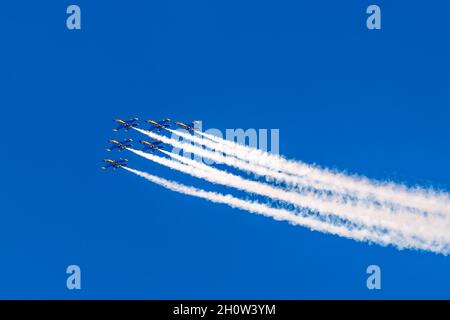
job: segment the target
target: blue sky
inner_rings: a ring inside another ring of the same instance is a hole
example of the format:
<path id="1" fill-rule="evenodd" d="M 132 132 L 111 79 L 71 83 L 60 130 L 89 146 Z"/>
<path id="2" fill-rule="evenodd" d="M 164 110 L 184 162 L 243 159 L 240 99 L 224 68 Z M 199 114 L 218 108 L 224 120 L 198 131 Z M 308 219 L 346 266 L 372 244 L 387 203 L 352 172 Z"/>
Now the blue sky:
<path id="1" fill-rule="evenodd" d="M 187 121 L 201 118 L 204 128 L 280 128 L 280 151 L 288 157 L 377 178 L 450 190 L 449 151 L 450 56 L 448 15 L 450 5 L 440 0 L 413 5 L 408 1 L 376 1 L 382 11 L 382 31 L 368 31 L 365 24 L 368 1 L 231 1 L 216 3 L 209 1 L 76 1 L 10 1 L 1 5 L 0 22 L 2 46 L 0 75 L 3 137 L 0 231 L 0 298 L 263 298 L 267 299 L 336 298 L 450 298 L 450 258 L 425 252 L 396 250 L 331 236 L 171 192 L 125 172 L 100 171 L 101 159 L 110 155 L 104 151 L 106 140 L 113 137 L 111 120 L 116 117 L 171 118 Z M 225 190 L 173 172 L 128 154 L 133 167 L 208 189 Z M 68 31 L 65 24 L 67 5 L 77 3 L 82 9 L 82 31 Z M 366 287 L 366 266 L 377 263 L 382 269 L 382 291 L 369 291 Z M 77 263 L 82 269 L 82 291 L 66 290 L 66 266 Z"/>

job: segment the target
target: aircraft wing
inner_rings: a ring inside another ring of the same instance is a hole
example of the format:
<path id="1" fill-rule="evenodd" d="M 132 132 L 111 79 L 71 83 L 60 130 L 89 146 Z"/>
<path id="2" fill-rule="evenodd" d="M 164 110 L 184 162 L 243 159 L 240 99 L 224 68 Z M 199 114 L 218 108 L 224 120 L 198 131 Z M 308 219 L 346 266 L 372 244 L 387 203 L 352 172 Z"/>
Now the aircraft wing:
<path id="1" fill-rule="evenodd" d="M 120 124 L 122 125 L 120 125 L 113 129 L 113 131 L 118 131 L 126 126 L 124 125 Z"/>
<path id="2" fill-rule="evenodd" d="M 112 164 L 109 163 L 103 166 L 102 165 L 102 169 L 106 169 L 112 167 Z"/>
<path id="3" fill-rule="evenodd" d="M 111 151 L 118 148 L 118 145 L 112 145 L 105 150 L 110 151 Z"/>
<path id="4" fill-rule="evenodd" d="M 109 159 L 105 159 L 102 161 L 106 163 L 105 165 L 100 168 L 105 169 L 115 166 L 114 165 L 114 161 Z"/>
<path id="5" fill-rule="evenodd" d="M 147 130 L 152 131 L 158 129 L 159 127 L 155 125 L 153 125 Z"/>

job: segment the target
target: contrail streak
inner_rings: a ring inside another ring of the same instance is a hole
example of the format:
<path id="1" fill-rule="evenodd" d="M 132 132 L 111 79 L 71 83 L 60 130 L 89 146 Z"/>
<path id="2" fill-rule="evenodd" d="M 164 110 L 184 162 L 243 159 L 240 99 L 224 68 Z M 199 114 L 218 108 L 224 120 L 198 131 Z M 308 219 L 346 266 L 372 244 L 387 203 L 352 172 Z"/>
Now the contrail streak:
<path id="1" fill-rule="evenodd" d="M 441 245 L 445 247 L 450 242 L 445 238 L 446 234 L 439 233 L 438 230 L 429 230 L 430 221 L 425 226 L 415 225 L 415 220 L 412 221 L 391 217 L 391 220 L 381 221 L 374 216 L 366 215 L 364 210 L 358 214 L 359 210 L 348 206 L 344 207 L 338 204 L 320 200 L 316 198 L 290 192 L 275 188 L 269 185 L 245 179 L 217 169 L 206 166 L 207 170 L 196 166 L 187 165 L 168 159 L 149 154 L 138 150 L 128 149 L 128 150 L 147 159 L 168 167 L 207 181 L 220 184 L 256 194 L 258 194 L 290 203 L 295 204 L 303 208 L 321 213 L 337 215 L 360 225 L 377 226 L 392 229 L 390 235 L 392 243 L 396 243 L 399 246 L 403 246 L 403 242 L 411 244 L 413 242 L 415 247 L 430 250 L 434 250 Z M 408 240 L 394 240 L 397 238 L 404 238 Z M 180 162 L 182 159 L 189 160 L 180 156 Z"/>
<path id="2" fill-rule="evenodd" d="M 345 198 L 335 194 L 337 188 L 333 188 L 333 193 L 327 195 L 319 194 L 308 195 L 291 192 L 258 182 L 249 180 L 177 155 L 169 154 L 173 158 L 188 165 L 179 167 L 180 163 L 162 163 L 159 157 L 149 159 L 174 169 L 211 182 L 233 187 L 238 189 L 294 204 L 298 206 L 321 214 L 334 215 L 347 220 L 357 225 L 386 229 L 391 238 L 398 238 L 407 240 L 390 240 L 394 243 L 408 242 L 410 246 L 428 250 L 445 252 L 449 246 L 450 240 L 449 225 L 447 221 L 437 219 L 427 211 L 422 215 L 413 215 L 402 208 L 383 207 L 382 202 L 378 198 L 374 199 L 375 207 L 367 201 L 350 202 Z M 170 130 L 174 133 L 192 141 L 237 157 L 224 157 L 217 153 L 208 151 L 188 143 L 183 143 L 149 132 L 137 129 L 150 137 L 211 159 L 237 168 L 264 176 L 271 176 L 277 179 L 302 178 L 298 172 L 294 172 L 278 170 L 281 164 L 275 160 L 281 159 L 289 163 L 293 162 L 280 157 L 266 153 L 261 153 L 270 159 L 273 168 L 259 164 L 257 160 L 253 159 L 252 152 L 260 153 L 261 151 L 253 149 L 240 145 L 212 136 L 207 139 L 202 139 L 183 132 Z M 353 196 L 368 195 L 363 192 L 349 190 L 347 184 L 343 190 Z M 404 198 L 400 204 L 409 207 L 414 202 Z M 328 184 L 314 179 L 318 188 Z M 370 232 L 380 232 L 376 228 Z M 239 153 L 228 150 L 234 150 L 239 149 Z M 403 200 L 410 201 L 405 205 Z M 354 177 L 343 176 L 345 179 Z M 342 192 L 342 188 L 337 191 Z M 373 194 L 368 194 L 373 198 Z"/>
<path id="3" fill-rule="evenodd" d="M 123 167 L 124 169 L 172 191 L 204 199 L 216 203 L 226 204 L 231 207 L 266 216 L 280 221 L 284 220 L 294 225 L 300 225 L 315 231 L 318 231 L 356 240 L 375 242 L 382 245 L 390 245 L 388 237 L 376 235 L 366 230 L 360 229 L 349 229 L 345 227 L 333 225 L 312 219 L 296 215 L 285 209 L 274 208 L 255 201 L 242 200 L 229 194 L 225 195 L 220 193 L 206 191 L 174 182 L 137 170 L 131 168 Z"/>
<path id="4" fill-rule="evenodd" d="M 206 191 L 174 182 L 140 171 L 131 168 L 123 167 L 124 169 L 159 185 L 175 192 L 200 198 L 216 203 L 226 204 L 231 207 L 273 218 L 274 220 L 286 221 L 294 225 L 298 225 L 306 227 L 312 230 L 335 235 L 360 241 L 367 241 L 376 243 L 382 245 L 395 245 L 400 248 L 414 248 L 427 250 L 439 253 L 443 253 L 443 249 L 438 246 L 421 248 L 420 246 L 415 246 L 408 242 L 400 239 L 393 243 L 391 237 L 387 234 L 382 235 L 376 234 L 364 229 L 351 229 L 341 226 L 319 221 L 301 216 L 296 215 L 285 209 L 275 208 L 256 202 L 239 199 L 229 194 L 225 195 L 219 193 Z"/>
<path id="5" fill-rule="evenodd" d="M 417 212 L 409 210 L 409 208 L 395 206 L 383 202 L 375 203 L 367 199 L 353 199 L 334 192 L 324 192 L 319 188 L 323 188 L 323 184 L 304 178 L 287 174 L 261 166 L 233 157 L 226 157 L 219 153 L 206 150 L 201 147 L 195 146 L 190 143 L 182 142 L 160 135 L 147 131 L 136 129 L 140 132 L 152 138 L 186 151 L 212 160 L 218 163 L 222 163 L 227 165 L 244 171 L 251 172 L 257 175 L 266 177 L 266 181 L 280 181 L 285 182 L 291 185 L 288 191 L 300 191 L 304 194 L 309 194 L 318 197 L 322 200 L 334 201 L 343 205 L 349 205 L 353 207 L 357 207 L 361 210 L 369 210 L 377 214 L 376 219 L 392 219 L 388 214 L 394 213 L 398 215 L 403 215 L 409 222 L 411 218 L 410 214 Z M 199 138 L 183 132 L 173 131 L 176 134 L 180 133 L 185 139 L 191 139 L 198 142 Z M 308 188 L 314 188 L 317 190 L 308 190 Z M 441 222 L 436 226 L 442 227 Z M 418 223 L 422 222 L 419 219 Z"/>
<path id="6" fill-rule="evenodd" d="M 449 224 L 443 223 L 437 220 L 432 220 L 422 216 L 412 217 L 410 212 L 402 208 L 393 208 L 389 206 L 380 205 L 376 206 L 371 202 L 367 201 L 351 201 L 335 194 L 307 193 L 289 192 L 285 193 L 278 188 L 271 187 L 266 193 L 260 193 L 264 191 L 259 186 L 268 186 L 244 179 L 242 177 L 233 175 L 184 157 L 163 151 L 165 153 L 181 162 L 200 169 L 204 171 L 208 170 L 212 171 L 215 177 L 224 173 L 228 175 L 224 184 L 230 183 L 230 178 L 234 178 L 235 182 L 232 186 L 238 188 L 249 187 L 248 191 L 275 198 L 279 200 L 290 202 L 311 209 L 309 210 L 332 213 L 356 222 L 379 227 L 386 227 L 396 230 L 400 230 L 409 234 L 417 234 L 418 231 L 429 232 L 434 236 L 441 234 L 445 238 L 450 239 L 450 233 L 448 233 Z M 247 167 L 249 171 L 256 172 L 261 175 L 270 175 L 279 179 L 279 175 L 265 168 L 256 166 L 231 157 L 223 157 L 222 155 L 199 148 L 188 143 L 183 143 L 148 131 L 138 130 L 152 138 L 174 146 L 178 148 L 183 148 L 189 152 L 195 152 L 203 156 L 240 168 Z M 250 187 L 242 181 L 248 182 L 252 185 Z M 432 226 L 433 231 L 426 231 L 431 229 Z"/>
<path id="7" fill-rule="evenodd" d="M 418 230 L 426 233 L 430 229 L 429 235 L 434 237 L 441 233 L 450 243 L 450 236 L 447 232 L 449 226 L 441 223 L 441 221 L 424 217 L 415 217 L 399 211 L 394 214 L 377 209 L 367 204 L 357 203 L 347 203 L 332 196 L 312 196 L 308 194 L 303 194 L 288 192 L 278 188 L 262 183 L 249 180 L 206 165 L 202 163 L 164 150 L 159 150 L 170 157 L 188 165 L 213 175 L 217 179 L 224 174 L 226 179 L 222 184 L 280 200 L 293 203 L 299 206 L 315 211 L 330 213 L 357 223 L 372 226 L 389 228 L 403 232 L 410 235 L 416 235 Z M 230 182 L 230 179 L 236 179 L 236 182 Z M 268 191 L 265 193 L 266 186 Z M 424 230 L 423 226 L 428 228 Z M 254 188 L 250 187 L 250 183 Z"/>
<path id="8" fill-rule="evenodd" d="M 443 214 L 450 218 L 450 197 L 447 193 L 417 188 L 412 189 L 405 186 L 392 183 L 383 183 L 369 180 L 368 178 L 355 176 L 349 176 L 342 173 L 316 167 L 299 162 L 286 159 L 280 156 L 223 139 L 216 136 L 197 131 L 196 133 L 208 139 L 203 139 L 194 135 L 189 134 L 180 130 L 174 130 L 168 129 L 168 131 L 198 144 L 203 145 L 211 149 L 219 150 L 236 158 L 248 161 L 258 166 L 268 168 L 271 170 L 295 176 L 300 179 L 293 180 L 319 189 L 329 188 L 334 191 L 341 193 L 350 194 L 360 197 L 374 197 L 378 200 L 385 201 L 390 201 L 406 207 L 412 207 L 428 213 L 432 213 Z"/>
<path id="9" fill-rule="evenodd" d="M 298 184 L 299 180 L 298 177 L 286 174 L 264 167 L 258 166 L 234 157 L 226 157 L 216 152 L 209 151 L 201 147 L 195 146 L 190 143 L 182 142 L 151 132 L 136 128 L 135 129 L 139 132 L 148 136 L 153 139 L 158 140 L 166 144 L 169 144 L 177 148 L 186 150 L 186 151 L 214 161 L 223 164 L 248 172 L 252 172 L 260 176 L 272 177 L 278 180 L 293 184 Z M 174 133 L 178 134 L 178 130 Z M 191 135 L 186 134 L 187 136 Z"/>

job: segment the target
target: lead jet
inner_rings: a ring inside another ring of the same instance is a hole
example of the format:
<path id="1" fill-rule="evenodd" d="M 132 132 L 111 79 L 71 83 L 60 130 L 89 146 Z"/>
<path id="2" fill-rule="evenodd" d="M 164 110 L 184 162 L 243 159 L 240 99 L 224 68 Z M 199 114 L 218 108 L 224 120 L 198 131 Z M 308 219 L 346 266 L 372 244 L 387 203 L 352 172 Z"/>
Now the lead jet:
<path id="1" fill-rule="evenodd" d="M 195 125 L 195 124 L 199 122 L 200 121 L 194 121 L 192 122 L 187 124 L 182 122 L 176 122 L 174 123 L 181 127 L 187 130 L 192 133 L 193 132 L 196 130 Z"/>
<path id="2" fill-rule="evenodd" d="M 104 162 L 107 164 L 101 167 L 102 169 L 113 168 L 115 171 L 118 167 L 119 168 L 125 167 L 128 161 L 129 160 L 120 158 L 119 160 L 103 159 L 103 163 Z"/>
<path id="3" fill-rule="evenodd" d="M 162 130 L 170 127 L 170 125 L 171 119 L 167 118 L 160 121 L 148 120 L 146 120 L 146 122 L 152 125 L 149 129 L 149 131 L 156 131 L 160 132 Z"/>
<path id="4" fill-rule="evenodd" d="M 122 129 L 123 129 L 126 131 L 127 131 L 131 128 L 137 127 L 139 125 L 138 120 L 140 119 L 135 117 L 127 121 L 120 119 L 114 119 L 113 121 L 120 124 L 116 128 L 112 130 L 114 131 L 118 131 Z"/>
<path id="5" fill-rule="evenodd" d="M 134 140 L 130 139 L 125 139 L 121 141 L 120 141 L 112 139 L 108 141 L 111 143 L 111 146 L 105 149 L 108 151 L 111 151 L 116 149 L 119 151 L 125 150 L 127 148 L 132 146 L 131 142 Z"/>
<path id="6" fill-rule="evenodd" d="M 164 146 L 160 145 L 163 143 L 161 141 L 157 141 L 151 142 L 144 140 L 140 140 L 139 142 L 144 145 L 142 151 L 149 151 L 153 153 L 157 151 L 158 150 L 163 149 Z"/>

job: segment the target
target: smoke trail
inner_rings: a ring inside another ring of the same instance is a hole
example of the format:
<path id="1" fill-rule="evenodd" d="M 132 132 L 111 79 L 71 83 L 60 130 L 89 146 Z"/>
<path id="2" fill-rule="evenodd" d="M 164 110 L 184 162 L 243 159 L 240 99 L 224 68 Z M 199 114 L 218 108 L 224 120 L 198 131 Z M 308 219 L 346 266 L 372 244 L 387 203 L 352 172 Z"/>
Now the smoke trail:
<path id="1" fill-rule="evenodd" d="M 433 235 L 442 234 L 450 239 L 450 235 L 448 232 L 449 224 L 441 221 L 428 219 L 427 217 L 419 216 L 417 218 L 411 217 L 411 212 L 402 208 L 394 208 L 391 206 L 386 206 L 381 203 L 376 205 L 368 201 L 354 201 L 335 194 L 325 194 L 310 192 L 303 192 L 301 195 L 297 193 L 289 193 L 298 200 L 295 204 L 305 207 L 305 202 L 311 205 L 308 209 L 319 211 L 327 211 L 358 223 L 362 223 L 379 227 L 387 227 L 396 230 L 401 230 L 410 234 L 415 234 L 420 230 L 423 232 L 431 232 Z M 199 148 L 188 143 L 184 143 L 150 132 L 138 130 L 154 139 L 162 141 L 163 143 L 170 144 L 178 148 L 184 148 L 186 151 L 195 153 L 218 161 L 222 161 L 226 164 L 263 175 L 269 175 L 277 179 L 283 179 L 282 173 L 278 174 L 263 167 L 256 166 L 251 163 L 246 163 L 241 160 L 230 157 L 223 157 L 222 155 Z M 179 161 L 203 170 L 211 170 L 216 177 L 224 172 L 187 158 L 163 151 L 165 153 Z M 283 201 L 292 202 L 292 198 L 288 199 L 285 193 L 283 198 L 277 197 L 278 193 L 271 190 L 262 195 L 269 196 L 268 193 L 273 197 Z M 238 188 L 244 184 L 239 180 L 232 186 Z M 228 173 L 228 178 L 239 178 Z M 255 185 L 250 192 L 254 192 L 258 189 Z M 427 225 L 425 230 L 423 225 Z"/>
<path id="2" fill-rule="evenodd" d="M 296 215 L 284 209 L 275 208 L 253 201 L 242 200 L 229 194 L 225 195 L 219 193 L 206 191 L 174 182 L 137 170 L 131 168 L 123 167 L 124 169 L 172 191 L 204 199 L 216 203 L 226 204 L 231 207 L 262 215 L 268 217 L 281 221 L 287 221 L 294 225 L 300 225 L 308 228 L 311 230 L 318 231 L 356 240 L 374 242 L 383 245 L 390 245 L 387 236 L 381 236 L 375 235 L 364 229 L 349 229 L 345 227 L 333 225 Z M 403 247 L 407 247 L 406 243 Z"/>
<path id="3" fill-rule="evenodd" d="M 429 233 L 429 236 L 435 236 L 441 233 L 450 243 L 450 235 L 447 233 L 449 226 L 443 223 L 439 220 L 422 217 L 414 217 L 409 214 L 398 211 L 393 214 L 373 207 L 368 204 L 356 203 L 347 203 L 341 199 L 337 198 L 332 195 L 328 196 L 311 196 L 307 194 L 301 194 L 288 192 L 262 183 L 251 181 L 215 168 L 211 167 L 199 162 L 167 151 L 160 150 L 165 154 L 181 162 L 210 174 L 217 178 L 224 174 L 229 179 L 236 179 L 235 184 L 228 180 L 222 184 L 232 186 L 247 191 L 267 196 L 270 196 L 264 193 L 265 187 L 270 187 L 269 191 L 272 197 L 286 202 L 290 201 L 295 204 L 313 210 L 330 213 L 346 219 L 352 220 L 353 222 L 370 226 L 390 228 L 393 230 L 399 230 L 409 235 L 417 233 L 418 228 L 423 232 Z M 249 188 L 247 183 L 251 183 L 255 186 L 259 184 L 258 191 Z M 296 198 L 288 198 L 290 196 Z M 427 226 L 425 230 L 423 226 Z"/>
<path id="4" fill-rule="evenodd" d="M 298 177 L 297 182 L 309 185 L 315 188 L 327 188 L 340 193 L 351 194 L 358 197 L 364 197 L 375 198 L 378 200 L 390 201 L 410 208 L 412 207 L 428 213 L 445 214 L 449 219 L 450 215 L 450 196 L 446 193 L 429 190 L 418 188 L 412 189 L 402 185 L 372 181 L 365 177 L 353 176 L 347 176 L 342 173 L 309 165 L 299 162 L 286 159 L 280 156 L 223 139 L 216 136 L 200 132 L 195 132 L 208 139 L 202 139 L 194 135 L 189 134 L 179 130 L 175 131 L 168 128 L 169 132 L 190 140 L 198 144 L 204 145 L 209 148 L 219 150 L 239 159 L 246 160 L 256 165 L 287 174 L 293 175 Z"/>
<path id="5" fill-rule="evenodd" d="M 299 181 L 298 177 L 278 172 L 269 168 L 258 166 L 234 157 L 226 157 L 216 152 L 209 151 L 201 147 L 195 146 L 190 143 L 180 142 L 176 140 L 157 134 L 137 128 L 134 129 L 148 136 L 153 139 L 158 140 L 164 143 L 186 151 L 214 161 L 214 162 L 224 164 L 247 172 L 251 172 L 257 175 L 267 177 L 271 177 L 277 180 L 292 184 L 298 185 L 302 181 Z M 179 134 L 177 130 L 175 134 Z M 185 134 L 189 136 L 191 135 Z"/>
<path id="6" fill-rule="evenodd" d="M 373 211 L 377 211 L 381 214 L 383 213 L 408 214 L 424 214 L 418 209 L 385 202 L 379 199 L 359 198 L 353 193 L 346 197 L 341 193 L 334 191 L 324 190 L 324 184 L 306 177 L 301 177 L 288 174 L 249 162 L 233 157 L 226 157 L 219 153 L 206 150 L 201 147 L 195 146 L 189 143 L 182 142 L 144 130 L 136 129 L 140 132 L 154 139 L 162 141 L 164 143 L 172 145 L 177 148 L 183 149 L 188 152 L 193 153 L 212 160 L 216 162 L 225 164 L 247 172 L 251 172 L 257 175 L 266 177 L 266 181 L 286 182 L 288 185 L 287 189 L 322 196 L 327 195 L 326 199 L 333 199 L 340 203 L 350 204 L 354 206 L 359 206 L 364 205 L 364 208 L 369 208 Z M 179 131 L 174 131 L 169 129 L 169 131 L 198 143 L 203 142 L 208 147 L 213 148 L 217 148 L 217 144 L 211 140 L 205 141 L 195 136 Z M 316 190 L 307 190 L 313 188 Z M 450 223 L 450 217 L 448 219 Z"/>
<path id="7" fill-rule="evenodd" d="M 406 242 L 408 245 L 429 250 L 444 247 L 449 243 L 445 233 L 441 233 L 434 229 L 430 230 L 430 221 L 424 225 L 414 225 L 415 220 L 411 221 L 392 217 L 390 220 L 382 221 L 376 217 L 368 215 L 363 212 L 358 214 L 358 211 L 351 207 L 344 207 L 314 198 L 284 191 L 262 183 L 245 179 L 217 169 L 206 166 L 208 168 L 203 170 L 196 166 L 185 165 L 168 159 L 149 154 L 133 149 L 128 150 L 147 159 L 168 167 L 207 181 L 220 184 L 253 193 L 295 204 L 303 208 L 321 213 L 337 215 L 352 222 L 360 226 L 378 226 L 390 229 L 389 234 L 392 243 L 403 246 Z M 372 227 L 372 233 L 381 232 Z M 193 160 L 180 157 L 180 160 Z"/>
<path id="8" fill-rule="evenodd" d="M 312 197 L 291 193 L 263 184 L 253 181 L 246 180 L 241 177 L 232 175 L 227 173 L 186 158 L 178 156 L 178 160 L 192 167 L 198 169 L 194 173 L 189 167 L 179 168 L 172 168 L 206 180 L 212 182 L 234 187 L 246 191 L 262 195 L 298 205 L 298 206 L 322 213 L 333 214 L 360 225 L 380 227 L 390 229 L 389 237 L 406 238 L 410 245 L 420 248 L 425 248 L 444 251 L 448 246 L 449 241 L 448 224 L 427 216 L 423 217 L 413 217 L 409 215 L 400 215 L 398 210 L 392 215 L 386 214 L 382 215 L 366 205 L 361 206 L 361 202 L 356 205 L 349 206 L 341 201 L 336 201 L 335 197 L 331 202 L 329 197 Z M 139 131 L 163 142 L 170 143 L 174 140 L 148 132 L 139 130 Z M 175 141 L 179 144 L 176 147 L 187 149 L 187 146 L 197 148 L 192 145 Z M 202 147 L 196 149 L 190 149 L 186 151 L 201 152 Z M 219 149 L 216 144 L 207 146 L 215 149 Z M 404 240 L 391 240 L 391 242 L 401 243 Z M 242 146 L 245 150 L 250 148 Z M 206 158 L 210 155 L 206 153 Z M 186 134 L 186 136 L 193 137 L 190 135 Z M 205 152 L 201 155 L 205 156 Z M 176 134 L 181 133 L 177 131 Z"/>
<path id="9" fill-rule="evenodd" d="M 308 228 L 312 230 L 335 235 L 360 241 L 367 241 L 376 243 L 384 246 L 389 245 L 394 245 L 400 248 L 423 249 L 438 253 L 448 253 L 448 248 L 445 249 L 439 246 L 421 248 L 420 246 L 412 245 L 410 242 L 399 239 L 393 243 L 391 238 L 388 234 L 381 235 L 375 234 L 367 230 L 356 228 L 348 228 L 319 221 L 293 214 L 289 211 L 284 209 L 274 208 L 257 202 L 244 200 L 236 198 L 229 194 L 225 195 L 219 193 L 211 192 L 184 185 L 174 182 L 140 171 L 131 168 L 123 167 L 126 170 L 144 178 L 154 183 L 176 192 L 204 199 L 216 203 L 225 204 L 235 208 L 258 214 L 278 220 L 283 220 L 295 225 L 300 225 Z"/>
<path id="10" fill-rule="evenodd" d="M 377 214 L 375 220 L 385 219 L 389 221 L 392 217 L 388 215 L 393 213 L 404 217 L 404 221 L 411 221 L 410 214 L 416 212 L 404 207 L 400 207 L 381 202 L 375 203 L 367 199 L 358 199 L 346 197 L 335 192 L 331 193 L 327 193 L 322 191 L 323 184 L 306 179 L 276 171 L 271 169 L 253 164 L 234 157 L 226 157 L 216 152 L 212 152 L 185 142 L 180 142 L 176 140 L 147 131 L 136 129 L 140 132 L 152 138 L 174 146 L 174 147 L 182 149 L 188 152 L 198 154 L 204 158 L 208 158 L 216 162 L 221 163 L 249 172 L 262 176 L 272 178 L 265 180 L 269 181 L 273 180 L 286 182 L 291 184 L 292 188 L 286 188 L 290 191 L 302 191 L 302 194 L 309 194 L 320 199 L 346 206 L 351 206 L 349 209 L 369 211 L 373 214 Z M 183 138 L 195 140 L 199 138 L 183 132 L 180 132 Z M 441 228 L 444 224 L 440 223 L 436 223 L 436 227 Z M 190 161 L 189 164 L 198 166 L 198 163 Z M 186 163 L 186 157 L 178 160 Z M 300 182 L 307 183 L 299 188 Z M 425 221 L 419 219 L 416 223 L 421 223 Z M 316 190 L 307 190 L 312 187 Z M 180 131 L 172 131 L 176 134 Z M 414 230 L 417 227 L 411 226 Z M 177 156 L 172 155 L 173 159 Z M 208 146 L 213 147 L 209 143 Z"/>
<path id="11" fill-rule="evenodd" d="M 308 198 L 299 194 L 285 191 L 266 184 L 255 181 L 245 179 L 239 176 L 213 168 L 190 159 L 162 150 L 159 150 L 175 158 L 178 162 L 130 148 L 128 150 L 142 157 L 159 164 L 209 182 L 235 188 L 237 189 L 294 204 L 312 211 L 325 212 L 334 210 L 335 212 L 336 207 L 324 204 L 325 203 L 316 199 L 312 199 L 312 203 L 308 203 Z M 351 212 L 352 214 L 342 211 L 341 217 L 348 219 L 356 219 L 357 222 L 366 222 L 373 224 L 373 219 L 361 219 L 364 221 L 359 221 L 358 212 Z M 392 224 L 393 228 L 398 225 Z"/>

